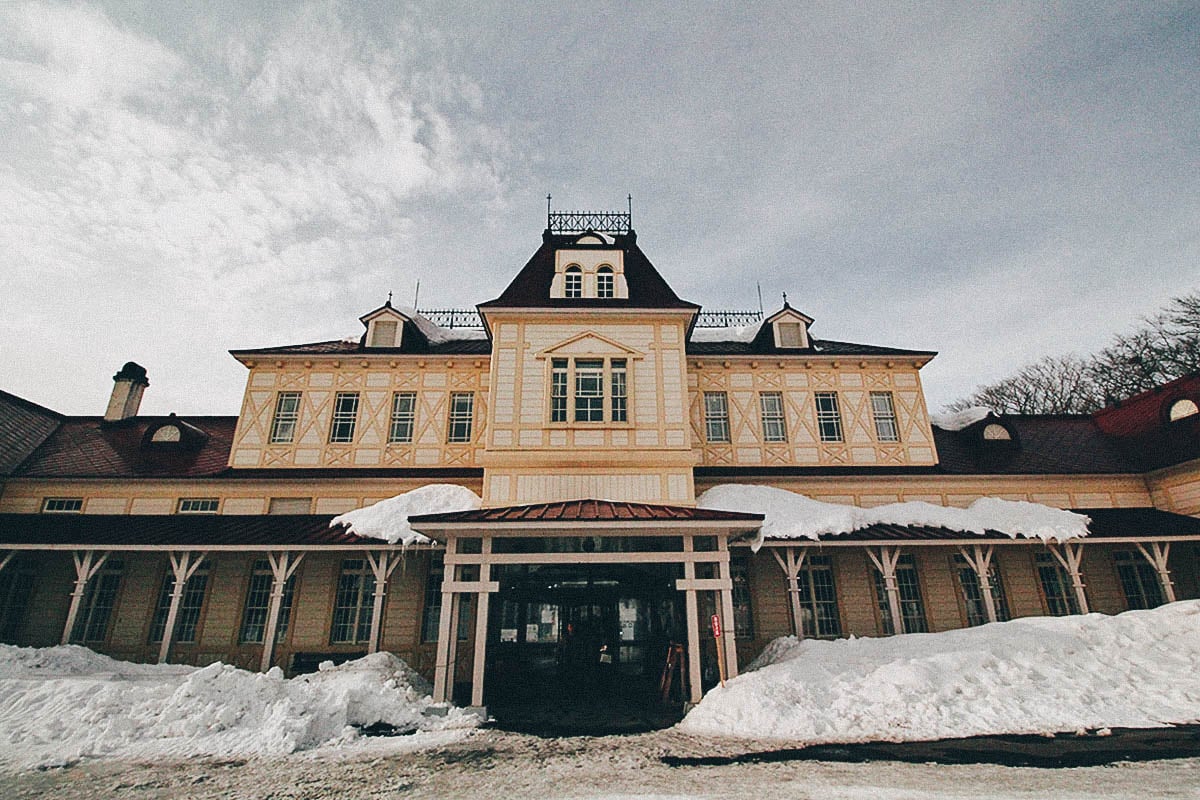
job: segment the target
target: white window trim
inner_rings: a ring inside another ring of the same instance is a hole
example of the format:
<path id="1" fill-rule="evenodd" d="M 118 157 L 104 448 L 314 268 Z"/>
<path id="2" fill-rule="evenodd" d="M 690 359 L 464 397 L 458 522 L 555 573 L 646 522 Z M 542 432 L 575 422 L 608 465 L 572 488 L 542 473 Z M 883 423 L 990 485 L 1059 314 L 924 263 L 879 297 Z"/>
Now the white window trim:
<path id="1" fill-rule="evenodd" d="M 582 428 L 586 429 L 609 428 L 627 428 L 633 426 L 633 405 L 632 369 L 634 358 L 632 354 L 621 353 L 617 354 L 591 354 L 549 355 L 546 359 L 546 415 L 547 425 L 554 428 Z M 603 404 L 602 419 L 595 421 L 579 421 L 575 420 L 576 380 L 576 361 L 602 361 L 602 390 Z M 566 419 L 558 421 L 553 420 L 553 381 L 555 361 L 566 361 Z M 624 361 L 625 421 L 614 421 L 612 413 L 614 361 Z"/>

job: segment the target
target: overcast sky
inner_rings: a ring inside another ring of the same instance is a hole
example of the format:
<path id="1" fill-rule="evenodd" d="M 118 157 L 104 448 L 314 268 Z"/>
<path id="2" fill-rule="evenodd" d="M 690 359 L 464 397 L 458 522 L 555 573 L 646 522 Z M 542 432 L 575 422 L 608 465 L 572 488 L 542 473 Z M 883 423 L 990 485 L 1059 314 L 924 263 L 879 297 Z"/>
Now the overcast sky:
<path id="1" fill-rule="evenodd" d="M 147 366 L 151 381 L 143 412 L 237 414 L 245 372 L 225 351 L 358 335 L 358 316 L 381 304 L 389 290 L 409 304 L 418 280 L 424 307 L 466 307 L 494 297 L 540 244 L 547 191 L 559 209 L 622 209 L 631 192 L 639 243 L 680 296 L 712 308 L 757 306 L 756 281 L 770 312 L 782 292 L 813 318 L 816 337 L 941 351 L 922 374 L 934 409 L 1043 355 L 1093 351 L 1200 280 L 1200 3 L 708 4 L 281 2 L 0 3 L 0 387 L 67 413 L 102 414 L 116 369 L 129 359 Z"/>

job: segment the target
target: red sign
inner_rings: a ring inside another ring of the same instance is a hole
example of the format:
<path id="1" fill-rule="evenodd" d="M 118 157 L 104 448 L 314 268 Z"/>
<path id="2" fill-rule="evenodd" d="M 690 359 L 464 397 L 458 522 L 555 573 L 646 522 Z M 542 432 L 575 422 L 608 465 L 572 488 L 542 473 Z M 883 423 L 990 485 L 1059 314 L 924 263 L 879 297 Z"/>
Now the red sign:
<path id="1" fill-rule="evenodd" d="M 711 618 L 711 625 L 714 637 L 718 637 L 722 636 L 720 619 L 718 615 L 714 614 Z"/>

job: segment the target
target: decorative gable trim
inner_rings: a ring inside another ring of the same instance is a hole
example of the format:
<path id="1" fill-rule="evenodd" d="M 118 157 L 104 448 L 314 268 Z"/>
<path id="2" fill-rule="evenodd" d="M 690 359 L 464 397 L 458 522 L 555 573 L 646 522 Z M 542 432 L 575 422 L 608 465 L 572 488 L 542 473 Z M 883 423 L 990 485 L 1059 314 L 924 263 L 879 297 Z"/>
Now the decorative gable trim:
<path id="1" fill-rule="evenodd" d="M 536 357 L 542 359 L 554 356 L 608 355 L 618 355 L 633 359 L 645 358 L 645 354 L 593 331 L 585 331 L 539 352 Z"/>

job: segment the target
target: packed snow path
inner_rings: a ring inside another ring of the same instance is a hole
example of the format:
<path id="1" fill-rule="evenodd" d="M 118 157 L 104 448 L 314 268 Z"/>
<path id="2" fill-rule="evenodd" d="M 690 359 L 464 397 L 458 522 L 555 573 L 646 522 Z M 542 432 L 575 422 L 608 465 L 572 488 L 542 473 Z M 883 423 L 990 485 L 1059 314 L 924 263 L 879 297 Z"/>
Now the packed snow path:
<path id="1" fill-rule="evenodd" d="M 1189 600 L 1146 611 L 1131 611 L 1115 616 L 1036 617 L 941 633 L 830 641 L 778 639 L 741 676 L 710 692 L 679 726 L 686 733 L 782 740 L 795 744 L 930 740 L 992 734 L 1057 732 L 1110 727 L 1143 728 L 1200 721 L 1200 600 Z"/>

